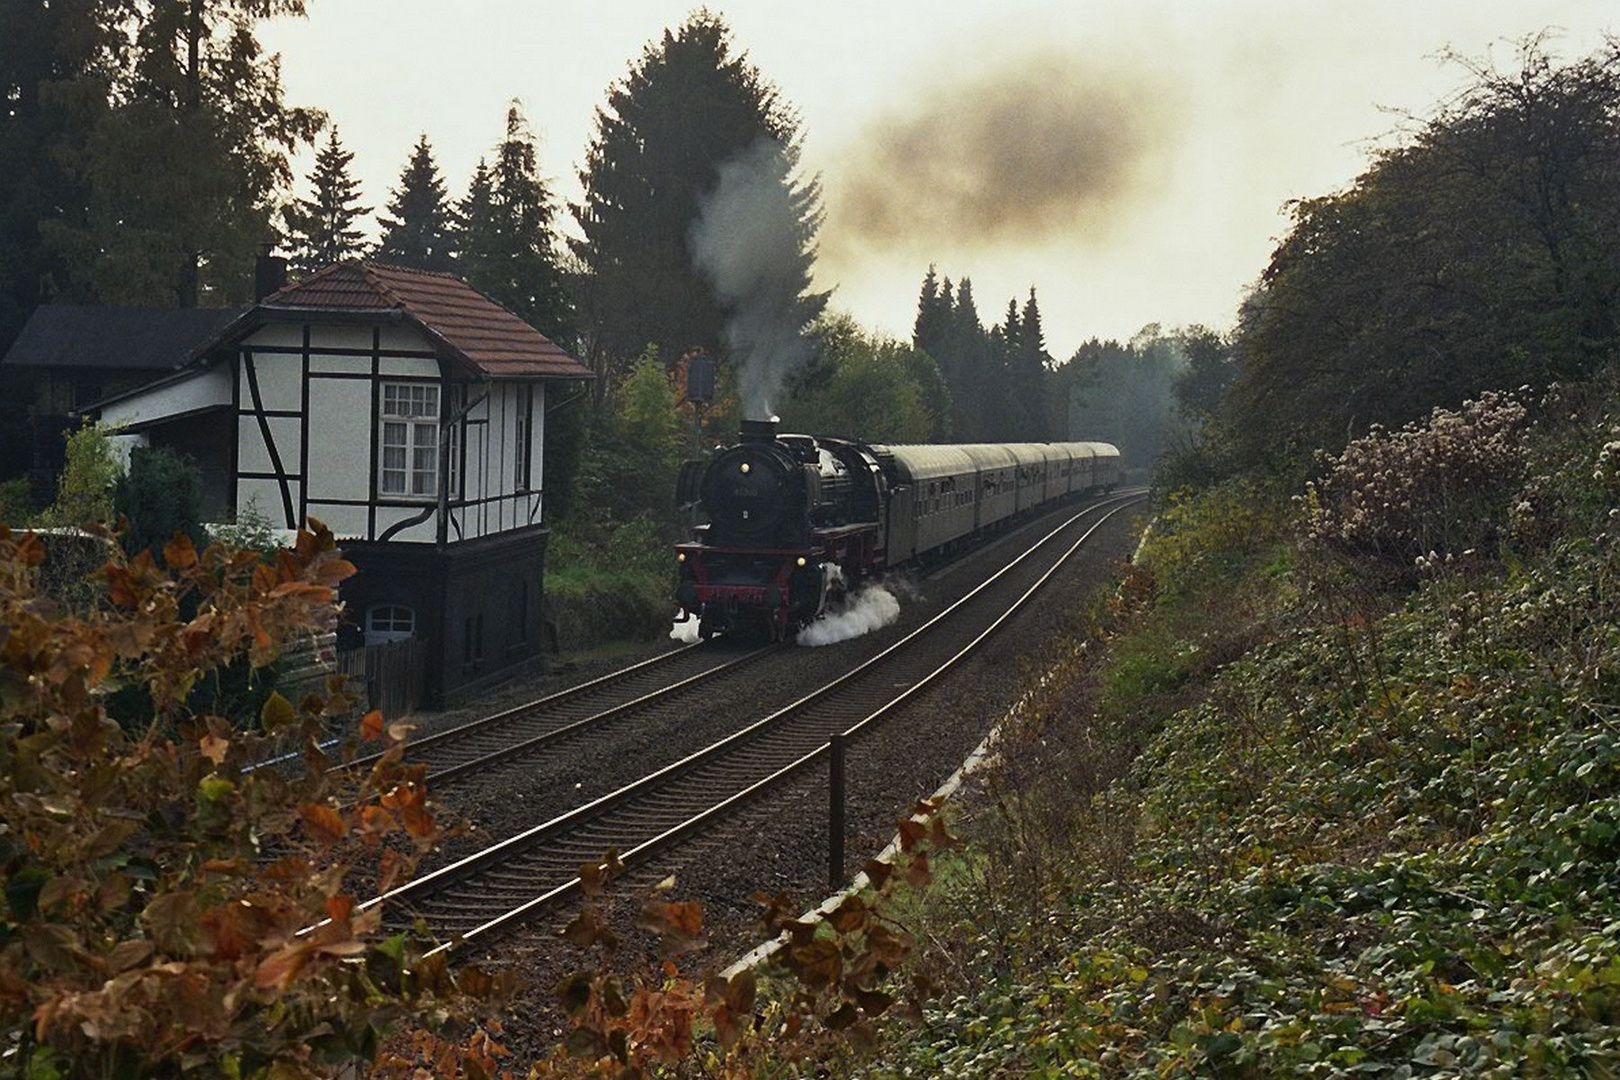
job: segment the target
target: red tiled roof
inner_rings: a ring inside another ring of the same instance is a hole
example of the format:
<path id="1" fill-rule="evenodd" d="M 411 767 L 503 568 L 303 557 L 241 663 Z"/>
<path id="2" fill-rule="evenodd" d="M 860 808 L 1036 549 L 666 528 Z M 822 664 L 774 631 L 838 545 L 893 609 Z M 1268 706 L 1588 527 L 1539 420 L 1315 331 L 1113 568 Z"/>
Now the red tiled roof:
<path id="1" fill-rule="evenodd" d="M 592 374 L 585 366 L 517 316 L 453 275 L 374 263 L 346 262 L 332 265 L 265 298 L 259 306 L 263 312 L 324 310 L 352 314 L 400 312 L 478 373 L 499 378 L 587 378 Z"/>

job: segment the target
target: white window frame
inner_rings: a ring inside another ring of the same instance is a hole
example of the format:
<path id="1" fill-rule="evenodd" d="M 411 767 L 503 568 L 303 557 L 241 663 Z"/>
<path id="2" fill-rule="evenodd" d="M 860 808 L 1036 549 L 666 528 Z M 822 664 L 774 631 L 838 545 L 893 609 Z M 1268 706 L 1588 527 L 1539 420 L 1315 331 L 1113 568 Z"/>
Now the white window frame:
<path id="1" fill-rule="evenodd" d="M 365 640 L 367 645 L 410 639 L 415 636 L 416 624 L 416 613 L 410 606 L 396 603 L 373 604 L 366 612 Z"/>
<path id="2" fill-rule="evenodd" d="M 459 500 L 462 494 L 462 474 L 464 470 L 462 450 L 465 425 L 464 409 L 466 389 L 464 385 L 457 384 L 446 388 L 447 415 L 455 418 L 454 422 L 448 423 L 444 428 L 449 447 L 447 470 L 447 489 L 451 500 Z"/>
<path id="3" fill-rule="evenodd" d="M 378 488 L 379 495 L 403 499 L 433 499 L 438 495 L 441 390 L 437 384 L 422 382 L 385 382 L 380 385 Z"/>
<path id="4" fill-rule="evenodd" d="M 519 492 L 532 491 L 532 444 L 533 386 L 523 385 L 518 388 L 515 416 L 515 433 L 513 490 Z"/>

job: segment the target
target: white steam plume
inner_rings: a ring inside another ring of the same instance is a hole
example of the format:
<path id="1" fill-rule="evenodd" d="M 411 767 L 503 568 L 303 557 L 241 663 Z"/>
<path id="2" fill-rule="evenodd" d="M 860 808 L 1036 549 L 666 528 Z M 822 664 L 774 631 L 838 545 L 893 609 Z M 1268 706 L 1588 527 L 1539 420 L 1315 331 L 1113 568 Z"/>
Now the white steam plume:
<path id="1" fill-rule="evenodd" d="M 899 602 L 892 593 L 880 586 L 871 586 L 850 594 L 845 611 L 817 620 L 800 630 L 796 639 L 798 644 L 808 646 L 821 646 L 854 638 L 890 625 L 898 619 L 900 612 Z"/>
<path id="2" fill-rule="evenodd" d="M 790 148 L 776 140 L 762 138 L 721 166 L 717 187 L 702 203 L 690 237 L 695 262 L 732 314 L 725 331 L 726 345 L 739 371 L 744 416 L 748 419 L 771 419 L 773 401 L 787 377 L 810 357 L 810 346 L 802 334 L 804 301 L 800 295 L 808 275 L 804 211 L 818 196 L 814 185 L 796 196 L 790 176 L 793 158 Z"/>
<path id="3" fill-rule="evenodd" d="M 700 621 L 697 616 L 689 616 L 685 621 L 674 621 L 669 637 L 673 640 L 687 644 L 696 643 L 699 639 L 699 629 Z"/>

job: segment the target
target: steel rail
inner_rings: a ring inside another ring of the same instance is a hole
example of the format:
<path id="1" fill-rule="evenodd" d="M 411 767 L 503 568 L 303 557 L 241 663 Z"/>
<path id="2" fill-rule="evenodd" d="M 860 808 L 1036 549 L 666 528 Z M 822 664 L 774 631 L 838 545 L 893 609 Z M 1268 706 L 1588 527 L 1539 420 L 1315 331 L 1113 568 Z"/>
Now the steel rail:
<path id="1" fill-rule="evenodd" d="M 808 712 L 811 705 L 833 698 L 840 690 L 912 644 L 1086 516 L 1110 507 L 987 627 L 920 678 L 909 680 L 903 692 L 889 698 L 848 731 L 857 733 L 941 675 L 1013 615 L 1108 518 L 1141 498 L 1131 493 L 1092 505 L 1067 519 L 1003 568 L 924 624 L 870 660 L 818 690 L 714 744 L 577 809 L 511 837 L 368 901 L 364 907 L 386 904 L 410 906 L 510 858 L 566 838 L 580 828 L 709 764 L 724 771 L 726 759 L 767 731 L 784 727 L 789 717 Z M 651 838 L 628 847 L 626 858 L 641 858 L 707 824 L 731 808 L 807 766 L 825 752 L 825 737 L 816 737 L 813 750 L 796 754 L 787 765 L 774 769 L 763 779 L 745 780 L 743 789 L 694 813 L 686 814 L 673 825 L 658 825 Z M 534 895 L 510 908 L 505 913 L 462 932 L 458 941 L 469 941 L 509 925 L 579 885 L 577 876 Z M 581 840 L 567 845 L 590 853 L 569 863 L 570 868 L 600 856 L 605 847 Z M 644 809 L 643 816 L 663 816 Z"/>
<path id="2" fill-rule="evenodd" d="M 823 741 L 814 749 L 671 828 L 619 854 L 620 861 L 627 866 L 651 857 L 811 767 L 829 753 L 829 744 Z M 1125 503 L 1108 511 L 1068 548 L 1064 555 L 1034 582 L 1003 613 L 945 661 L 841 733 L 848 738 L 865 732 L 884 716 L 929 685 L 980 645 L 1026 604 L 1045 583 L 1104 522 L 1131 504 Z M 431 952 L 448 951 L 516 924 L 543 907 L 572 893 L 582 883 L 577 876 L 496 917 L 460 934 L 459 939 L 439 946 Z M 799 706 L 798 702 L 759 722 L 763 724 Z M 954 605 L 922 627 L 920 631 L 951 612 Z M 981 586 L 957 603 L 966 602 Z"/>
<path id="3" fill-rule="evenodd" d="M 612 695 L 623 688 L 636 689 L 635 682 L 677 662 L 713 658 L 717 648 L 706 645 L 689 645 L 537 700 L 430 735 L 406 745 L 404 761 L 428 765 L 427 782 L 441 784 L 498 763 L 526 756 L 546 747 L 580 735 L 759 660 L 782 647 L 770 645 L 702 667 L 688 675 L 621 700 L 612 700 Z M 374 765 L 384 754 L 374 754 L 346 763 L 351 770 Z M 586 715 L 570 718 L 583 702 Z M 495 749 L 480 749 L 494 741 Z M 592 705 L 592 698 L 609 699 Z"/>

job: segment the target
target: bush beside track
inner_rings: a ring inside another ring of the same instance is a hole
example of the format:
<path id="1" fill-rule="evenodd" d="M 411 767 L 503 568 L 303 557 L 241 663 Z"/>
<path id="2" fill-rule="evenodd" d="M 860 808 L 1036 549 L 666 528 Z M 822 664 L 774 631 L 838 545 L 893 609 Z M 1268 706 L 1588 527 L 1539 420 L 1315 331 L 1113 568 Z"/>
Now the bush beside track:
<path id="1" fill-rule="evenodd" d="M 1604 1076 L 1620 1067 L 1620 509 L 1620 415 L 1609 386 L 1544 402 L 1491 401 L 1356 444 L 1304 499 L 1250 481 L 1171 500 L 1091 640 L 1066 643 L 1052 676 L 1008 727 L 984 808 L 966 828 L 969 854 L 941 867 L 919 922 L 930 972 L 950 987 L 915 1033 L 897 1032 L 865 1076 Z M 1502 454 L 1503 412 L 1523 406 L 1528 417 L 1509 454 L 1512 482 L 1482 493 L 1464 466 Z M 1469 514 L 1424 513 L 1459 495 L 1452 483 L 1467 484 Z M 1433 505 L 1385 505 L 1386 487 Z"/>
<path id="2" fill-rule="evenodd" d="M 604 531 L 598 542 L 560 529 L 554 536 L 549 554 L 545 593 L 548 648 L 569 656 L 610 645 L 652 641 L 668 634 L 673 616 L 673 574 L 669 542 L 644 518 Z"/>

